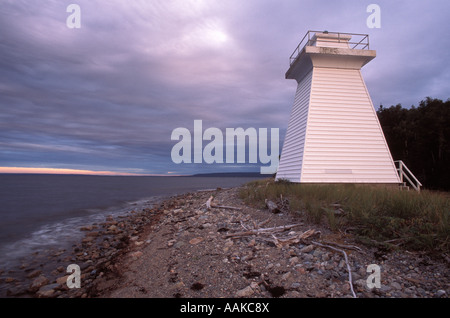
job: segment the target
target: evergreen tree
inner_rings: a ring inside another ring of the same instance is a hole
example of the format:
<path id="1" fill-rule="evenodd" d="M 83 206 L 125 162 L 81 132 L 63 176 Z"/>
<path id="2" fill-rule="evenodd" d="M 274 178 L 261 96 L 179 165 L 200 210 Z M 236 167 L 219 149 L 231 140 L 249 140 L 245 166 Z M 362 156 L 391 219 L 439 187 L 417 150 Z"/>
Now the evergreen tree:
<path id="1" fill-rule="evenodd" d="M 450 190 L 450 98 L 445 103 L 441 100 L 428 97 L 419 103 L 419 107 L 404 108 L 399 104 L 385 109 L 382 105 L 377 112 L 384 134 L 394 160 L 402 160 L 421 182 L 427 188 L 433 189 Z"/>

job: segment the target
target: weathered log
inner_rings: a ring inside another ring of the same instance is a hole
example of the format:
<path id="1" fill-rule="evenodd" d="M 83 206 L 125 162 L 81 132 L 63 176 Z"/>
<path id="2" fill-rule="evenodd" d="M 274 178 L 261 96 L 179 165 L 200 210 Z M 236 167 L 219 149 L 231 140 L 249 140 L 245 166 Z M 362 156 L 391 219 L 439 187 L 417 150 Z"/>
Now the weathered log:
<path id="1" fill-rule="evenodd" d="M 310 237 L 317 234 L 321 233 L 314 230 L 313 228 L 302 233 L 296 235 L 292 237 L 285 239 L 277 238 L 276 236 L 272 234 L 272 236 L 274 240 L 274 244 L 278 247 L 280 248 L 284 246 L 293 244 L 297 244 Z"/>
<path id="2" fill-rule="evenodd" d="M 225 236 L 226 238 L 248 236 L 260 234 L 268 234 L 285 231 L 295 227 L 303 225 L 304 224 L 292 224 L 290 225 L 282 226 L 267 228 L 263 228 L 246 231 L 242 232 L 232 233 Z"/>
<path id="3" fill-rule="evenodd" d="M 241 210 L 241 208 L 237 207 L 228 206 L 218 205 L 213 205 L 212 200 L 213 202 L 214 197 L 213 196 L 209 196 L 211 197 L 207 200 L 206 205 L 207 209 L 210 210 L 212 208 L 232 209 L 233 210 Z"/>
<path id="4" fill-rule="evenodd" d="M 237 207 L 230 206 L 214 205 L 210 207 L 215 208 L 229 209 L 233 210 L 241 210 L 241 208 Z"/>

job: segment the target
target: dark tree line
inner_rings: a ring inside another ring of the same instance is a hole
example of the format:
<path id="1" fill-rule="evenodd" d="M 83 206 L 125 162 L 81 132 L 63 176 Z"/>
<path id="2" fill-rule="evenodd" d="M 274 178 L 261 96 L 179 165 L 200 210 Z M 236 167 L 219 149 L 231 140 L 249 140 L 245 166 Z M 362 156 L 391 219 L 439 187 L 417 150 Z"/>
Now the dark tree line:
<path id="1" fill-rule="evenodd" d="M 428 97 L 422 101 L 418 107 L 404 108 L 399 104 L 388 108 L 381 106 L 377 112 L 384 134 L 394 160 L 402 160 L 419 180 L 425 188 L 444 190 L 450 190 L 450 98 L 445 103 L 441 100 Z"/>

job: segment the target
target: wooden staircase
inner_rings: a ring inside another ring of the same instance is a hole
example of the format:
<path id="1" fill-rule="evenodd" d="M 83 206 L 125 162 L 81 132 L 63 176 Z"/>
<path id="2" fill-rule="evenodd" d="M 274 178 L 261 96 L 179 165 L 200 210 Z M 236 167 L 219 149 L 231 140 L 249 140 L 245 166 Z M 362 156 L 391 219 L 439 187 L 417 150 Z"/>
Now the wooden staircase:
<path id="1" fill-rule="evenodd" d="M 420 189 L 422 185 L 420 182 L 401 160 L 399 160 L 394 162 L 396 166 L 396 168 L 401 180 L 400 187 L 401 190 L 407 190 L 409 191 L 411 187 L 420 193 Z"/>

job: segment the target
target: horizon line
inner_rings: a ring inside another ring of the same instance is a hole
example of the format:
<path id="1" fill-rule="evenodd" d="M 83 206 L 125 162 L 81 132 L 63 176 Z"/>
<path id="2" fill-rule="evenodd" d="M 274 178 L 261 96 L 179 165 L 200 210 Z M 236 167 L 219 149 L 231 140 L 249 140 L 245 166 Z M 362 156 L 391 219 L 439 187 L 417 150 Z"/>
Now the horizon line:
<path id="1" fill-rule="evenodd" d="M 45 168 L 23 167 L 0 167 L 0 174 L 48 174 L 71 175 L 83 175 L 106 176 L 188 176 L 193 174 L 184 175 L 180 174 L 176 174 L 172 172 L 168 172 L 165 174 L 159 174 L 137 173 L 126 172 L 104 171 L 87 170 L 79 169 L 53 168 Z"/>

